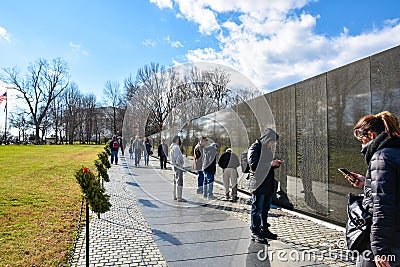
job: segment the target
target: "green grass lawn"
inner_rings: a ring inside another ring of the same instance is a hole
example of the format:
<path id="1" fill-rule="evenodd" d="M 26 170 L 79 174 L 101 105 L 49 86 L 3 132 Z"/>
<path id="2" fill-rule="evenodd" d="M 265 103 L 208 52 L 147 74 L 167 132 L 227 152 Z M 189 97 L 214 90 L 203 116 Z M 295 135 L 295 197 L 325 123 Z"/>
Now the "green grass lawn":
<path id="1" fill-rule="evenodd" d="M 97 158 L 97 153 L 103 150 L 104 145 L 88 145 L 58 146 L 0 146 L 0 266 L 62 266 L 65 262 L 67 254 L 72 247 L 81 203 L 81 194 L 79 186 L 74 177 L 75 170 L 83 165 L 93 167 L 93 160 Z"/>

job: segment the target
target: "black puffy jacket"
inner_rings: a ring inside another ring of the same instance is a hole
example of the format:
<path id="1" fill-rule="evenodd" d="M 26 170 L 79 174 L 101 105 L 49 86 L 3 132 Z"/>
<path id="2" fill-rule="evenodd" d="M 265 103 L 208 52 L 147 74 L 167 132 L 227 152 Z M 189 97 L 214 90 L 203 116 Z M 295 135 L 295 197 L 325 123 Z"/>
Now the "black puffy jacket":
<path id="1" fill-rule="evenodd" d="M 373 220 L 371 228 L 371 247 L 374 255 L 392 255 L 392 253 L 400 248 L 400 138 L 396 137 L 388 138 L 387 132 L 383 132 L 365 147 L 362 152 L 365 156 L 368 168 L 364 185 L 364 195 L 363 205 L 373 216 Z"/>

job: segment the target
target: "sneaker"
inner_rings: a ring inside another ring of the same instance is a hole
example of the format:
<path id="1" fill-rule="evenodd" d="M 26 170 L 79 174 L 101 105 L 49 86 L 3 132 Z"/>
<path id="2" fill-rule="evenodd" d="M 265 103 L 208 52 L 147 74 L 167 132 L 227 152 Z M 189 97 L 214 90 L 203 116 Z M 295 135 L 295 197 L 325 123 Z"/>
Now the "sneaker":
<path id="1" fill-rule="evenodd" d="M 277 236 L 278 238 L 277 234 L 275 234 L 271 232 L 270 231 L 268 228 L 266 230 L 261 232 L 261 236 L 268 239 L 273 240 L 277 240 Z"/>
<path id="2" fill-rule="evenodd" d="M 225 199 L 227 200 L 231 199 L 230 198 L 229 194 L 225 196 Z"/>
<path id="3" fill-rule="evenodd" d="M 268 240 L 265 238 L 258 235 L 254 233 L 252 233 L 251 236 L 251 240 L 252 240 L 258 243 L 264 244 L 268 244 Z"/>
<path id="4" fill-rule="evenodd" d="M 234 196 L 233 198 L 232 196 L 231 202 L 237 202 L 238 199 L 240 199 L 236 196 Z"/>
<path id="5" fill-rule="evenodd" d="M 213 195 L 210 196 L 208 196 L 208 199 L 211 200 L 215 200 L 218 198 Z"/>
<path id="6" fill-rule="evenodd" d="M 253 241 L 257 238 L 257 234 L 253 233 L 251 233 L 251 240 L 253 240 Z"/>
<path id="7" fill-rule="evenodd" d="M 197 189 L 196 192 L 197 194 L 201 194 L 202 195 L 203 194 L 203 190 L 201 190 Z"/>
<path id="8" fill-rule="evenodd" d="M 187 202 L 187 200 L 183 198 L 181 198 L 176 201 L 180 202 Z"/>

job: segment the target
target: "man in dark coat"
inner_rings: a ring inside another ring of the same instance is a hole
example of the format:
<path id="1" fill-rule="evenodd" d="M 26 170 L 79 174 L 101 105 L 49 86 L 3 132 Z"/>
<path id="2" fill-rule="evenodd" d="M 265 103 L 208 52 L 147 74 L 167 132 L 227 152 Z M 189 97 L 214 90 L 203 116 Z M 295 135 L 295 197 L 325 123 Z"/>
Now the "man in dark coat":
<path id="1" fill-rule="evenodd" d="M 160 161 L 160 165 L 161 169 L 166 169 L 166 165 L 168 152 L 168 146 L 165 142 L 165 139 L 162 139 L 162 143 L 159 144 L 158 149 L 158 156 Z"/>
<path id="2" fill-rule="evenodd" d="M 270 208 L 273 195 L 276 191 L 274 175 L 274 169 L 280 167 L 283 162 L 282 160 L 273 160 L 273 154 L 271 148 L 277 141 L 279 137 L 275 131 L 269 128 L 264 131 L 261 137 L 250 146 L 248 153 L 248 160 L 250 167 L 250 174 L 249 183 L 252 194 L 251 223 L 250 228 L 252 232 L 251 239 L 261 243 L 267 243 L 267 239 L 277 240 L 277 235 L 270 232 L 268 228 L 270 226 L 267 222 L 268 214 Z"/>
<path id="3" fill-rule="evenodd" d="M 237 169 L 240 165 L 239 159 L 237 155 L 233 152 L 231 148 L 228 148 L 221 156 L 218 162 L 218 164 L 223 170 L 223 184 L 225 188 L 226 201 L 230 199 L 229 188 L 230 182 L 232 186 L 232 202 L 236 202 L 238 198 L 237 195 L 237 182 L 238 174 Z"/>

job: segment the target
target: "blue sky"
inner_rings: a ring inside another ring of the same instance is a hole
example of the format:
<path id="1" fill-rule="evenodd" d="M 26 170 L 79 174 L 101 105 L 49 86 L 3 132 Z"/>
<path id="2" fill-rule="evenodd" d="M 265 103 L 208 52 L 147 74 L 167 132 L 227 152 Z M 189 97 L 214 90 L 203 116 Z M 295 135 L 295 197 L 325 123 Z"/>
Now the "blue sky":
<path id="1" fill-rule="evenodd" d="M 167 66 L 188 62 L 209 61 L 226 65 L 244 74 L 259 87 L 266 91 L 274 90 L 400 44 L 400 1 L 396 0 L 321 0 L 317 1 L 303 0 L 281 0 L 277 1 L 243 0 L 96 0 L 0 0 L 0 68 L 17 66 L 24 72 L 28 64 L 39 58 L 52 59 L 59 56 L 68 63 L 72 80 L 76 83 L 82 92 L 97 94 L 100 101 L 106 80 L 122 82 L 130 73 L 136 75 L 137 69 L 152 62 Z"/>

